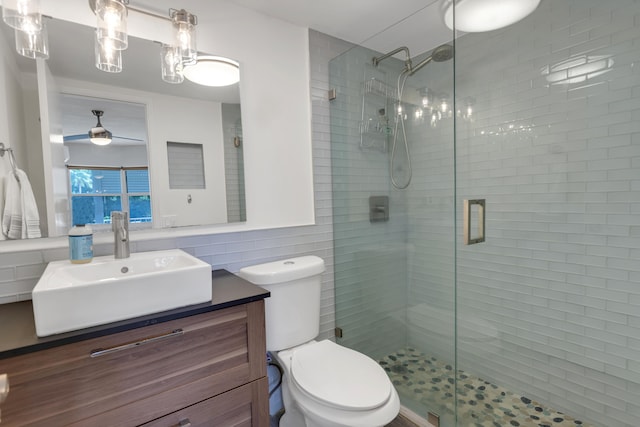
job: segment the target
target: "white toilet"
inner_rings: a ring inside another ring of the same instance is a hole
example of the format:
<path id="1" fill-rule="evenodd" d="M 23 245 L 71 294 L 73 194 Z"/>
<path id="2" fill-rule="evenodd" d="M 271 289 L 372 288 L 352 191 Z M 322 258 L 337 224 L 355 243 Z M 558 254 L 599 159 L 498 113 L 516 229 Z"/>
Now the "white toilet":
<path id="1" fill-rule="evenodd" d="M 265 300 L 266 333 L 267 349 L 273 353 L 282 366 L 284 374 L 282 391 L 285 413 L 280 422 L 280 427 L 376 427 L 386 425 L 397 416 L 400 406 L 398 395 L 385 372 L 374 360 L 363 354 L 341 346 L 329 340 L 314 341 L 319 332 L 320 310 L 321 274 L 325 269 L 324 260 L 315 256 L 305 256 L 297 258 L 246 267 L 240 270 L 239 276 L 270 291 L 271 296 Z"/>

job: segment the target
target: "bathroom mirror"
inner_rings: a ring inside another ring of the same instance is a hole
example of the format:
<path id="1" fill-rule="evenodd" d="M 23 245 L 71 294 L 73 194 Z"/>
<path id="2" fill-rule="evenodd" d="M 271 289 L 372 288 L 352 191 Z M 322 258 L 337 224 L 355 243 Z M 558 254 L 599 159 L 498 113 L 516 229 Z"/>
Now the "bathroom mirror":
<path id="1" fill-rule="evenodd" d="M 65 145 L 65 161 L 69 158 L 68 145 L 86 144 L 88 156 L 116 157 L 108 154 L 125 145 L 141 147 L 147 156 L 147 164 L 149 171 L 152 205 L 153 227 L 158 228 L 246 221 L 242 125 L 239 84 L 218 88 L 197 85 L 186 80 L 181 85 L 162 82 L 160 64 L 160 44 L 130 36 L 128 49 L 123 52 L 123 72 L 108 73 L 97 70 L 94 64 L 94 28 L 58 19 L 46 19 L 49 38 L 50 58 L 45 62 L 64 101 L 59 103 L 62 134 L 59 142 Z M 204 163 L 209 193 L 199 189 L 170 190 L 166 184 L 167 168 L 166 141 L 202 144 L 205 148 Z M 40 135 L 33 129 L 38 125 L 36 61 L 22 57 L 15 52 L 13 30 L 1 23 L 4 41 L 0 40 L 0 54 L 13 57 L 2 62 L 17 64 L 23 94 L 26 126 L 22 139 L 31 141 Z M 41 151 L 15 146 L 20 168 L 28 172 L 39 208 L 42 225 L 46 224 L 45 189 L 42 164 Z M 97 124 L 92 109 L 105 110 L 100 123 L 114 134 L 114 143 L 104 147 L 91 147 L 90 142 L 79 137 Z M 134 128 L 126 109 L 118 111 L 118 104 L 142 106 L 142 115 Z M 55 206 L 55 216 L 66 215 L 71 222 L 70 211 Z M 10 132 L 2 138 L 6 144 L 21 138 Z M 43 237 L 62 234 L 45 228 Z M 52 165 L 52 169 L 60 169 L 70 165 Z M 7 120 L 20 116 L 7 113 Z M 188 198 L 199 203 L 187 203 Z M 9 123 L 8 128 L 20 127 Z"/>

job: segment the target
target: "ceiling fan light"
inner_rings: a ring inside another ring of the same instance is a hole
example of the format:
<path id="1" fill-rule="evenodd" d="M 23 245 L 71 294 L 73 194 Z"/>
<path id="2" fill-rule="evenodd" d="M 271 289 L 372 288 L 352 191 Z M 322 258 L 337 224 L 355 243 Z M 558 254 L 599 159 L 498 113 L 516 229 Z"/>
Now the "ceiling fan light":
<path id="1" fill-rule="evenodd" d="M 228 86 L 236 83 L 240 81 L 239 66 L 237 62 L 227 58 L 216 56 L 198 56 L 196 64 L 183 67 L 183 75 L 189 80 L 200 85 L 217 87 Z"/>
<path id="2" fill-rule="evenodd" d="M 88 133 L 89 138 L 92 143 L 98 145 L 108 145 L 112 140 L 112 133 L 103 127 L 100 121 L 100 117 L 104 114 L 102 110 L 92 110 L 92 112 L 97 118 L 97 122 L 96 126 L 90 129 Z"/>
<path id="3" fill-rule="evenodd" d="M 97 145 L 108 145 L 112 140 L 112 133 L 102 127 L 96 127 L 89 130 L 89 137 L 91 142 Z"/>
<path id="4" fill-rule="evenodd" d="M 443 3 L 443 15 L 445 23 L 449 29 L 467 32 L 481 32 L 490 31 L 506 27 L 515 23 L 526 17 L 538 7 L 540 0 L 448 0 Z M 454 26 L 454 8 L 455 10 L 455 29 Z"/>

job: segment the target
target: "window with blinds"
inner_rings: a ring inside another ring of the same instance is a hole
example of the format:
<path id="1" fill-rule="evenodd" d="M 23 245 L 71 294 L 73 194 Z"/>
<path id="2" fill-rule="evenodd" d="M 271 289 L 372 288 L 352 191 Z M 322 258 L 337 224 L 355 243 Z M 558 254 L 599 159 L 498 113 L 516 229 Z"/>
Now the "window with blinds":
<path id="1" fill-rule="evenodd" d="M 72 224 L 111 224 L 111 211 L 122 211 L 129 212 L 130 223 L 148 223 L 152 222 L 150 188 L 149 181 L 148 168 L 144 167 L 132 168 L 95 168 L 78 166 L 68 167 L 71 202 Z"/>

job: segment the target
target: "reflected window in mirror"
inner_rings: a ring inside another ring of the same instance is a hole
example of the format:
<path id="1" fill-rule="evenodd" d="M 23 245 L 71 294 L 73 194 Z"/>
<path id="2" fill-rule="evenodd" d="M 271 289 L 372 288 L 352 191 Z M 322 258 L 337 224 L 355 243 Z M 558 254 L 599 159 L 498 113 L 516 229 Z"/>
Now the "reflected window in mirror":
<path id="1" fill-rule="evenodd" d="M 120 211 L 129 212 L 130 224 L 148 223 L 152 222 L 151 199 L 149 184 L 148 168 L 87 168 L 76 166 L 69 168 L 69 181 L 70 185 L 72 222 L 74 225 L 81 224 L 111 224 L 111 211 Z"/>

